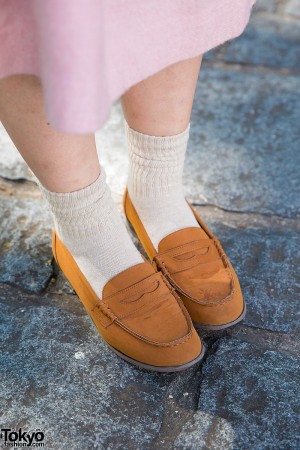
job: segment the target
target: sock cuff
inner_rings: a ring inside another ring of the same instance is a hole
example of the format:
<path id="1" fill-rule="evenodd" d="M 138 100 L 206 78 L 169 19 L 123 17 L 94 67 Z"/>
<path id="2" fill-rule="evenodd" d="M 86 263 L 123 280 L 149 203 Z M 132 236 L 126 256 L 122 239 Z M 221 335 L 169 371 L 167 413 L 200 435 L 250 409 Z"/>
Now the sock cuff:
<path id="1" fill-rule="evenodd" d="M 126 120 L 124 119 L 125 134 L 126 134 L 130 156 L 135 155 L 148 160 L 170 161 L 174 161 L 174 159 L 180 158 L 185 155 L 186 148 L 189 137 L 190 123 L 184 131 L 178 134 L 169 136 L 157 136 L 147 135 L 130 128 Z"/>
<path id="2" fill-rule="evenodd" d="M 91 184 L 79 190 L 71 192 L 63 193 L 53 192 L 48 190 L 39 183 L 38 184 L 44 198 L 48 201 L 50 208 L 52 212 L 57 213 L 67 210 L 79 210 L 87 207 L 92 205 L 101 199 L 105 195 L 107 190 L 106 179 L 106 175 L 104 169 L 101 167 L 100 173 L 97 179 Z"/>

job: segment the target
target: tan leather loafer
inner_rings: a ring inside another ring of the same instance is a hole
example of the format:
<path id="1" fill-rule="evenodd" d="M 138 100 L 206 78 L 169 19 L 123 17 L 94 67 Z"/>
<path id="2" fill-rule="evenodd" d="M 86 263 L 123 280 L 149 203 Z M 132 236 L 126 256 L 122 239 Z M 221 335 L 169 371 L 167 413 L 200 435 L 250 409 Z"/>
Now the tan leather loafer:
<path id="1" fill-rule="evenodd" d="M 219 241 L 202 221 L 190 204 L 189 204 L 201 228 L 195 227 L 185 228 L 170 234 L 161 240 L 156 251 L 133 205 L 126 189 L 124 196 L 123 203 L 125 214 L 135 231 L 152 263 L 161 271 L 180 296 L 192 319 L 200 327 L 215 330 L 226 328 L 235 324 L 242 320 L 245 315 L 246 308 L 237 276 Z"/>
<path id="2" fill-rule="evenodd" d="M 112 350 L 125 360 L 144 369 L 162 372 L 173 372 L 187 369 L 201 360 L 204 354 L 204 349 L 187 311 L 179 298 L 165 278 L 152 267 L 150 263 L 146 261 L 131 267 L 111 279 L 103 288 L 103 300 L 99 299 L 80 270 L 72 256 L 60 240 L 54 230 L 52 242 L 53 253 L 56 261 L 76 292 L 95 324 L 103 338 Z"/>

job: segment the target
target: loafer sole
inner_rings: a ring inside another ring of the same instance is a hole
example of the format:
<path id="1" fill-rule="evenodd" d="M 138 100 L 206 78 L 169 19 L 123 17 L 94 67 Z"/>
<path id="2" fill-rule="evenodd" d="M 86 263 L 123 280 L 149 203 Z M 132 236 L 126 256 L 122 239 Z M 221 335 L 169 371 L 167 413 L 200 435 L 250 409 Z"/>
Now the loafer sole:
<path id="1" fill-rule="evenodd" d="M 139 368 L 149 371 L 164 373 L 177 372 L 183 371 L 190 368 L 201 361 L 203 359 L 205 352 L 205 348 L 202 343 L 202 348 L 201 352 L 198 357 L 191 361 L 185 364 L 178 366 L 156 366 L 147 364 L 131 358 L 123 353 L 116 349 L 106 342 L 107 346 L 122 359 Z"/>
<path id="2" fill-rule="evenodd" d="M 242 313 L 238 318 L 233 321 L 226 323 L 227 324 L 215 325 L 207 324 L 199 322 L 193 322 L 196 329 L 200 329 L 207 330 L 215 331 L 222 330 L 228 328 L 237 324 L 244 319 L 244 318 L 246 314 L 246 305 L 244 302 L 244 308 Z"/>

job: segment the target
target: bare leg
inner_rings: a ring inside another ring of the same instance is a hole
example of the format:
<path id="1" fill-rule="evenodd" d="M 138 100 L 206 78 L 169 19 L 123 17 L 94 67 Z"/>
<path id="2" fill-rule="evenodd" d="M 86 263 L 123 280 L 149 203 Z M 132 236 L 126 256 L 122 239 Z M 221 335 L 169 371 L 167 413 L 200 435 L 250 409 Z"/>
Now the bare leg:
<path id="1" fill-rule="evenodd" d="M 18 149 L 43 186 L 52 191 L 59 192 L 69 192 L 80 189 L 95 181 L 100 171 L 94 135 L 74 135 L 57 132 L 49 123 L 44 112 L 42 92 L 39 80 L 32 76 L 19 75 L 0 80 L 0 119 Z"/>
<path id="2" fill-rule="evenodd" d="M 189 134 L 189 124 L 197 79 L 201 62 L 201 55 L 172 65 L 136 85 L 123 95 L 122 103 L 125 119 L 125 126 L 129 151 L 130 169 L 128 180 L 128 192 L 138 214 L 153 244 L 156 249 L 163 238 L 176 231 L 186 228 L 199 226 L 191 210 L 185 200 L 182 183 L 182 176 L 185 155 Z"/>
<path id="3" fill-rule="evenodd" d="M 74 135 L 57 132 L 48 122 L 44 111 L 41 85 L 34 76 L 15 76 L 0 81 L 0 119 L 20 152 L 43 186 L 42 191 L 54 216 L 56 232 L 59 238 L 71 253 L 79 267 L 96 293 L 101 299 L 103 286 L 114 276 L 130 267 L 144 261 L 132 242 L 111 198 L 109 189 L 105 182 L 105 174 L 100 168 L 96 148 L 94 135 Z"/>
<path id="4" fill-rule="evenodd" d="M 198 77 L 202 56 L 197 57 L 176 63 L 153 75 L 134 86 L 125 93 L 122 97 L 122 104 L 124 115 L 130 127 L 142 133 L 155 136 L 165 136 L 178 134 L 185 130 L 189 122 L 192 108 L 196 84 Z"/>

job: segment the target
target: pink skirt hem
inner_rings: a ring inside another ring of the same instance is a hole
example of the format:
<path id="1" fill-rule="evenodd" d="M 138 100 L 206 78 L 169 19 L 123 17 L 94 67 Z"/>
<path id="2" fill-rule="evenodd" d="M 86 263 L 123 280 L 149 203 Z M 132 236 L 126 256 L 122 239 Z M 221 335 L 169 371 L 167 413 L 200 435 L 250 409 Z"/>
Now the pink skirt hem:
<path id="1" fill-rule="evenodd" d="M 83 133 L 93 132 L 102 127 L 109 115 L 112 104 L 128 89 L 137 83 L 173 63 L 199 55 L 241 34 L 247 25 L 254 0 L 153 0 L 149 1 L 133 0 L 75 0 L 0 0 L 0 78 L 16 74 L 31 74 L 40 77 L 44 91 L 46 111 L 52 125 L 61 131 Z"/>

